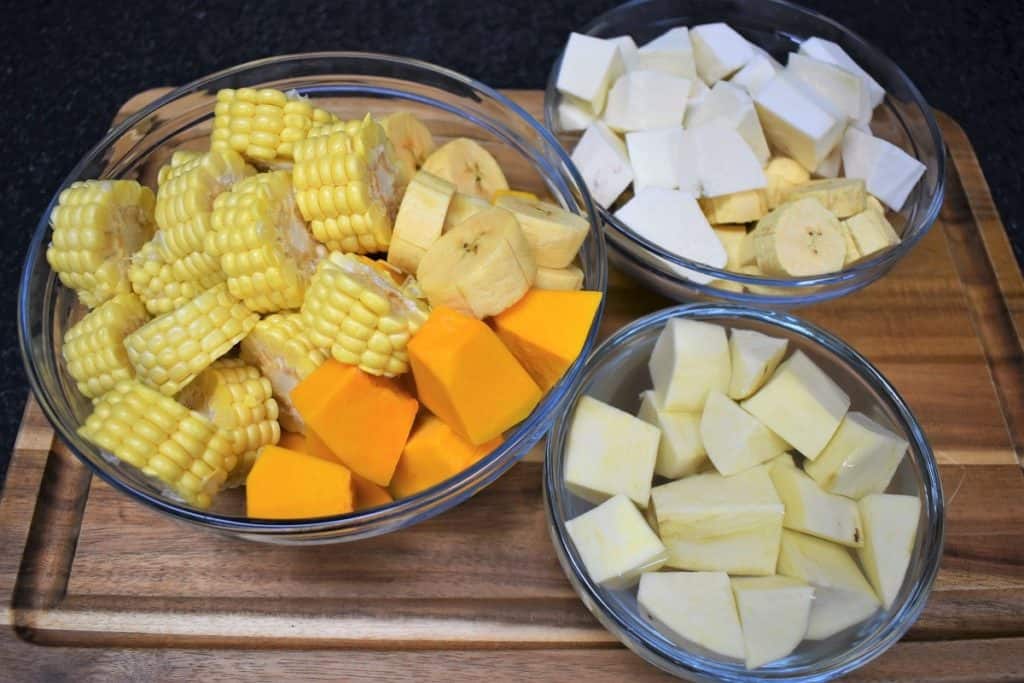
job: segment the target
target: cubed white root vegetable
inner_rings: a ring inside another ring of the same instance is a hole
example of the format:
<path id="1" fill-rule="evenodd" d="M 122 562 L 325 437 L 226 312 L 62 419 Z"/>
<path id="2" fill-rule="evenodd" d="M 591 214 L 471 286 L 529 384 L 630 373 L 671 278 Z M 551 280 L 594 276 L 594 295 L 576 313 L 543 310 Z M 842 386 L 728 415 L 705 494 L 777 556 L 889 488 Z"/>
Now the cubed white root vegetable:
<path id="1" fill-rule="evenodd" d="M 610 41 L 572 32 L 563 55 L 556 86 L 560 93 L 573 96 L 588 104 L 593 112 L 602 112 L 609 87 L 625 70 L 618 45 Z"/>
<path id="2" fill-rule="evenodd" d="M 718 268 L 724 267 L 727 261 L 725 250 L 716 236 L 693 195 L 681 191 L 650 187 L 639 192 L 615 213 L 616 217 L 640 235 L 671 253 Z M 660 259 L 658 262 L 696 283 L 708 283 L 713 277 Z"/>
<path id="3" fill-rule="evenodd" d="M 847 177 L 864 179 L 867 191 L 878 198 L 888 207 L 897 211 L 901 210 L 907 198 L 926 170 L 924 164 L 908 154 L 900 148 L 887 141 L 855 128 L 848 128 L 842 140 L 842 155 L 844 171 Z"/>
<path id="4" fill-rule="evenodd" d="M 572 160 L 583 178 L 595 202 L 604 207 L 610 207 L 634 179 L 626 147 L 616 134 L 601 121 L 595 121 L 589 125 L 573 150 Z"/>

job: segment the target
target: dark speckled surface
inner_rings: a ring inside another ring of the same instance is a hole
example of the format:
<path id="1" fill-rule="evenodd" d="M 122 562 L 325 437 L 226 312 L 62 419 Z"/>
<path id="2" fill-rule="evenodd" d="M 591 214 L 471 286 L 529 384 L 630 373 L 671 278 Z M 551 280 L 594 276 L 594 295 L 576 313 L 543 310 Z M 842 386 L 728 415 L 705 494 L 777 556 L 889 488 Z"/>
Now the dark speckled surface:
<path id="1" fill-rule="evenodd" d="M 188 0 L 158 3 L 79 3 L 48 1 L 19 4 L 4 2 L 3 47 L 0 56 L 0 92 L 5 93 L 5 163 L 0 166 L 5 201 L 0 264 L 0 371 L 0 471 L 4 470 L 27 393 L 17 346 L 15 317 L 18 275 L 31 232 L 56 187 L 80 156 L 99 139 L 122 102 L 135 93 L 151 87 L 182 83 L 240 62 L 276 54 L 335 49 L 376 51 L 411 56 L 445 65 L 497 87 L 542 88 L 552 61 L 570 31 L 618 3 L 605 0 L 477 0 L 473 1 L 407 0 L 225 3 Z M 1024 53 L 1018 34 L 1024 25 L 1024 3 L 1002 0 L 807 0 L 806 4 L 840 21 L 880 47 L 904 68 L 932 105 L 956 117 L 972 139 L 1019 258 L 1024 244 L 1024 197 L 1022 193 Z"/>

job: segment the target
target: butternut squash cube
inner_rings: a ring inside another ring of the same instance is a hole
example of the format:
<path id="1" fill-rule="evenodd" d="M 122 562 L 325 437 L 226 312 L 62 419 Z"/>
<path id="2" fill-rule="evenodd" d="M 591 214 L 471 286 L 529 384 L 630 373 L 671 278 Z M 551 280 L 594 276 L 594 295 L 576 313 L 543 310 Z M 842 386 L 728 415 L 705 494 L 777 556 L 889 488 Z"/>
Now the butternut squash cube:
<path id="1" fill-rule="evenodd" d="M 353 474 L 353 482 L 355 491 L 356 507 L 356 511 L 388 504 L 394 500 L 388 490 L 358 475 Z"/>
<path id="2" fill-rule="evenodd" d="M 590 291 L 559 291 L 531 289 L 520 301 L 493 318 L 493 325 L 500 339 L 519 361 L 545 393 L 555 385 L 580 354 L 601 301 L 602 293 Z"/>
<path id="3" fill-rule="evenodd" d="M 247 515 L 254 518 L 271 519 L 298 519 L 331 516 L 353 512 L 355 501 L 351 471 L 339 462 L 331 462 L 299 452 L 276 446 L 266 446 L 262 450 L 246 480 Z"/>
<path id="4" fill-rule="evenodd" d="M 404 392 L 399 384 L 387 378 L 370 375 L 355 367 L 330 359 L 296 386 L 292 393 L 292 401 L 307 426 L 339 460 L 356 474 L 380 486 L 388 486 L 420 406 L 417 400 Z"/>
<path id="5" fill-rule="evenodd" d="M 410 363 L 420 401 L 432 412 L 473 445 L 485 444 L 528 416 L 542 397 L 541 390 L 515 357 L 484 322 L 442 306 L 433 310 L 427 321 L 409 343 L 408 348 Z"/>
<path id="6" fill-rule="evenodd" d="M 277 446 L 313 456 L 328 462 L 340 464 L 340 460 L 330 450 L 312 430 L 306 435 L 294 432 L 283 432 Z M 355 496 L 355 507 L 357 511 L 393 502 L 393 498 L 386 489 L 362 477 L 353 473 L 352 477 Z"/>
<path id="7" fill-rule="evenodd" d="M 461 437 L 439 418 L 426 414 L 417 424 L 404 449 L 390 486 L 391 493 L 397 498 L 407 497 L 431 487 L 463 471 L 499 446 L 503 440 L 499 437 L 475 446 Z"/>

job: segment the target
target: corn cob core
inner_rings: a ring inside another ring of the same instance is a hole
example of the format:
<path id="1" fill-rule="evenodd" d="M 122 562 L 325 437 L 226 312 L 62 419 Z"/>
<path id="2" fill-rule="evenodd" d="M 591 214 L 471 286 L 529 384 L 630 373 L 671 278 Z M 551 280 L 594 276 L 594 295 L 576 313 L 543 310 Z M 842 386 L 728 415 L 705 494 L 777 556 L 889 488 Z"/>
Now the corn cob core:
<path id="1" fill-rule="evenodd" d="M 226 89 L 218 91 L 210 149 L 217 151 L 230 149 L 240 153 L 250 160 L 266 164 L 277 161 L 292 159 L 294 144 L 303 139 L 314 125 L 328 123 L 336 119 L 329 112 L 313 106 L 309 101 L 298 96 L 289 97 L 286 93 L 273 89 L 240 88 L 236 90 Z"/>
<path id="2" fill-rule="evenodd" d="M 381 125 L 368 116 L 356 126 L 351 123 L 341 123 L 318 129 L 317 133 L 295 144 L 295 165 L 293 169 L 293 184 L 300 213 L 310 223 L 314 236 L 333 250 L 358 253 L 386 251 L 390 241 L 393 221 L 401 189 L 396 180 L 397 166 L 394 150 Z"/>
<path id="3" fill-rule="evenodd" d="M 88 180 L 76 182 L 62 192 L 50 217 L 52 229 L 51 243 L 46 254 L 48 262 L 65 286 L 75 289 L 81 301 L 93 309 L 117 294 L 131 291 L 128 273 L 130 256 L 153 235 L 154 194 L 150 189 L 131 180 Z"/>
<path id="4" fill-rule="evenodd" d="M 304 432 L 304 424 L 290 397 L 291 392 L 297 384 L 320 366 L 328 356 L 313 344 L 299 313 L 282 313 L 268 316 L 257 323 L 252 330 L 241 342 L 241 359 L 257 368 L 270 381 L 279 411 L 279 422 L 287 431 Z"/>
<path id="5" fill-rule="evenodd" d="M 251 330 L 258 320 L 258 315 L 253 313 L 228 292 L 226 284 L 222 283 L 200 294 L 180 307 L 145 324 L 125 339 L 128 356 L 140 380 L 169 396 L 176 394 L 219 357 L 225 354 Z"/>
<path id="6" fill-rule="evenodd" d="M 238 358 L 220 358 L 202 372 L 177 397 L 182 404 L 210 420 L 230 441 L 232 453 L 239 459 L 234 469 L 230 471 L 225 487 L 232 487 L 244 484 L 247 475 L 261 448 L 269 444 L 276 444 L 280 437 L 277 402 L 272 398 L 272 386 L 257 368 Z"/>
<path id="7" fill-rule="evenodd" d="M 209 507 L 215 495 L 237 462 L 227 439 L 209 420 L 136 381 L 126 380 L 120 382 L 96 402 L 93 412 L 78 430 L 82 436 L 122 460 L 165 483 L 187 502 L 199 508 Z"/>
<path id="8" fill-rule="evenodd" d="M 133 293 L 121 293 L 108 300 L 86 315 L 64 334 L 62 352 L 69 374 L 73 377 L 80 392 L 88 398 L 96 399 L 112 389 L 120 381 L 134 378 L 134 372 L 123 343 L 126 336 L 148 321 L 149 317 L 140 300 Z"/>
<path id="9" fill-rule="evenodd" d="M 408 371 L 407 342 L 427 318 L 428 310 L 424 303 L 407 296 L 397 287 L 392 279 L 353 255 L 332 252 L 320 265 L 312 281 L 301 313 L 311 341 L 320 348 L 329 349 L 334 358 L 375 375 L 395 376 Z"/>
<path id="10" fill-rule="evenodd" d="M 194 253 L 203 252 L 210 227 L 210 216 L 216 198 L 235 184 L 255 172 L 238 153 L 229 149 L 197 155 L 186 152 L 177 152 L 172 156 L 170 164 L 161 168 L 158 175 L 158 189 L 156 197 L 155 219 L 162 233 L 161 252 L 168 261 Z"/>
<path id="11" fill-rule="evenodd" d="M 255 175 L 242 181 L 215 199 L 212 221 L 213 229 L 207 237 L 207 252 L 219 258 L 230 291 L 253 311 L 267 313 L 301 307 L 309 280 L 315 271 L 316 264 L 326 253 L 326 249 L 313 239 L 295 204 L 291 174 L 287 171 L 274 171 Z"/>

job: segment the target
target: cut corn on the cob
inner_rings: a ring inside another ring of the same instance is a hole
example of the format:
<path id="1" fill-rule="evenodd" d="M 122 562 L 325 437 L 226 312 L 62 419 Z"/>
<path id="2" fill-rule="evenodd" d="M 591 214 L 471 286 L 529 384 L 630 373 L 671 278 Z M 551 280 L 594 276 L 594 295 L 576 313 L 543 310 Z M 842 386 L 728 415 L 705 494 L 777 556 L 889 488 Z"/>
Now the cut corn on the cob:
<path id="1" fill-rule="evenodd" d="M 130 258 L 153 234 L 154 195 L 150 189 L 130 180 L 87 180 L 74 183 L 62 192 L 50 218 L 52 229 L 51 243 L 46 254 L 48 262 L 65 286 L 75 289 L 81 301 L 92 309 L 118 294 L 132 291 L 128 275 Z"/>
<path id="2" fill-rule="evenodd" d="M 159 242 L 162 234 L 158 233 L 154 239 L 144 245 L 132 258 L 129 274 L 132 288 L 152 315 L 161 315 L 178 308 L 214 286 L 225 282 L 226 277 L 217 263 L 217 259 L 204 252 L 197 252 L 169 261 L 162 255 Z"/>
<path id="3" fill-rule="evenodd" d="M 210 420 L 228 439 L 237 461 L 235 468 L 229 472 L 225 487 L 229 488 L 242 485 L 261 448 L 269 444 L 276 444 L 280 437 L 277 402 L 272 398 L 272 386 L 257 368 L 238 358 L 221 358 L 203 371 L 177 397 L 182 404 Z"/>
<path id="4" fill-rule="evenodd" d="M 158 189 L 156 197 L 155 220 L 162 234 L 161 252 L 168 261 L 204 251 L 206 238 L 210 231 L 210 221 L 215 199 L 232 186 L 255 172 L 238 153 L 229 149 L 197 155 L 180 151 L 173 155 L 169 164 L 161 168 L 158 175 Z"/>
<path id="5" fill-rule="evenodd" d="M 259 321 L 243 340 L 240 347 L 242 359 L 257 368 L 270 381 L 279 411 L 279 422 L 287 431 L 304 432 L 304 424 L 291 399 L 290 395 L 295 386 L 320 366 L 328 356 L 313 344 L 299 313 L 282 313 L 269 316 Z"/>
<path id="6" fill-rule="evenodd" d="M 376 375 L 395 376 L 408 371 L 407 342 L 426 320 L 428 309 L 425 303 L 408 296 L 390 278 L 354 255 L 332 252 L 320 265 L 312 281 L 301 314 L 311 340 L 318 347 L 330 350 L 332 356 L 341 362 L 357 366 L 366 372 Z"/>
<path id="7" fill-rule="evenodd" d="M 123 339 L 150 319 L 139 298 L 131 293 L 121 293 L 108 300 L 89 313 L 67 331 L 64 336 L 62 350 L 69 374 L 73 377 L 80 392 L 88 398 L 96 399 L 114 388 L 117 382 L 134 378 L 134 370 L 128 358 Z"/>
<path id="8" fill-rule="evenodd" d="M 258 315 L 252 312 L 228 292 L 227 285 L 222 283 L 200 294 L 175 310 L 155 318 L 125 338 L 127 353 L 139 379 L 166 395 L 174 395 L 248 334 L 258 320 Z"/>
<path id="9" fill-rule="evenodd" d="M 397 177 L 397 163 L 394 149 L 381 125 L 368 116 L 356 126 L 349 122 L 326 127 L 294 145 L 293 183 L 299 208 L 304 219 L 310 222 L 314 236 L 333 250 L 358 253 L 385 252 L 390 242 L 393 221 L 401 191 Z"/>
<path id="10" fill-rule="evenodd" d="M 93 412 L 78 430 L 82 436 L 120 459 L 163 482 L 190 504 L 202 508 L 207 508 L 237 462 L 229 441 L 212 422 L 175 401 L 134 380 L 120 382 L 96 402 Z"/>
<path id="11" fill-rule="evenodd" d="M 216 199 L 212 219 L 213 230 L 207 238 L 207 252 L 220 259 L 220 265 L 226 275 L 229 290 L 253 311 L 267 313 L 301 307 L 309 280 L 315 271 L 317 262 L 328 253 L 311 235 L 295 204 L 291 174 L 287 171 L 273 171 L 255 175 L 242 181 Z"/>
<path id="12" fill-rule="evenodd" d="M 314 125 L 330 123 L 336 119 L 332 114 L 311 104 L 308 100 L 273 89 L 221 89 L 217 94 L 211 145 L 212 150 L 234 150 L 252 161 L 267 165 L 291 161 L 295 143 L 305 138 Z"/>

